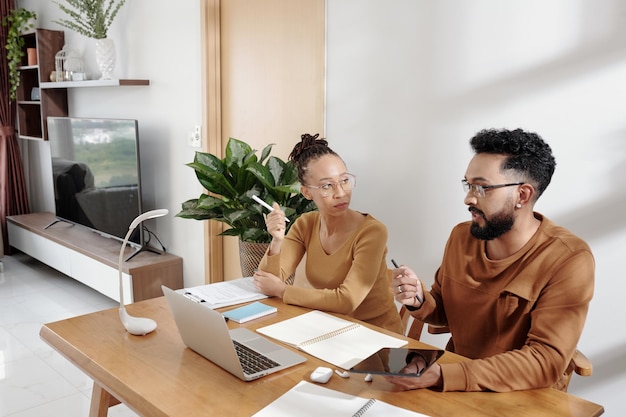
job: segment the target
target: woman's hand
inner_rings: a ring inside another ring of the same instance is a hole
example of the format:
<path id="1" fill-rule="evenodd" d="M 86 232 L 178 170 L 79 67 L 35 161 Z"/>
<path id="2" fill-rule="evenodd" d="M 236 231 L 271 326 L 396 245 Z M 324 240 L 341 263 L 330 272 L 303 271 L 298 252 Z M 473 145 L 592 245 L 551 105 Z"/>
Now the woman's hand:
<path id="1" fill-rule="evenodd" d="M 270 273 L 261 270 L 257 270 L 253 276 L 254 284 L 257 289 L 264 294 L 270 296 L 276 296 L 282 298 L 286 287 L 286 284 L 278 277 Z"/>
<path id="2" fill-rule="evenodd" d="M 275 241 L 281 242 L 284 240 L 286 228 L 286 218 L 285 214 L 280 207 L 278 203 L 274 202 L 273 207 L 273 211 L 266 215 L 265 216 L 265 222 L 267 230 Z"/>
<path id="3" fill-rule="evenodd" d="M 396 300 L 402 304 L 414 307 L 421 307 L 422 302 L 417 300 L 424 300 L 423 288 L 419 279 L 411 269 L 403 265 L 392 271 L 392 276 L 391 287 Z"/>

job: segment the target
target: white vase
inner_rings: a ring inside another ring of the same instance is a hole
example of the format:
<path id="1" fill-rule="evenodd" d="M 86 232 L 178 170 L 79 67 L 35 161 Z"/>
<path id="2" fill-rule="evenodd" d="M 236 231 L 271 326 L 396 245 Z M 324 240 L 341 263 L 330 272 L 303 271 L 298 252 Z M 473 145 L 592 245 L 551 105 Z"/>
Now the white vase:
<path id="1" fill-rule="evenodd" d="M 116 53 L 114 41 L 108 37 L 103 39 L 96 39 L 95 45 L 96 47 L 96 61 L 101 73 L 100 80 L 109 80 L 113 78 L 112 73 L 115 66 L 116 57 Z"/>

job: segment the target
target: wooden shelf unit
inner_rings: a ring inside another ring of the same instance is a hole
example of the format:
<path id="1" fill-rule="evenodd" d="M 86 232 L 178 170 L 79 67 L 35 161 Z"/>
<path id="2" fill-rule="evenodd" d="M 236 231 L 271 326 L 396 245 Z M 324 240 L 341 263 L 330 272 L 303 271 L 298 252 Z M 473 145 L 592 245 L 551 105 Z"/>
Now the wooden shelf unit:
<path id="1" fill-rule="evenodd" d="M 57 270 L 91 287 L 113 299 L 119 301 L 119 283 L 118 262 L 121 242 L 115 239 L 105 237 L 85 227 L 64 222 L 59 222 L 46 229 L 57 218 L 51 213 L 33 213 L 7 217 L 7 223 L 10 245 Z M 168 253 L 155 254 L 145 250 L 122 265 L 125 302 L 130 303 L 156 297 L 162 296 L 161 284 L 174 289 L 183 288 L 182 258 Z M 129 246 L 126 250 L 126 258 L 137 250 Z"/>
<path id="2" fill-rule="evenodd" d="M 48 140 L 47 117 L 52 116 L 64 117 L 68 115 L 68 102 L 66 90 L 46 90 L 41 88 L 41 84 L 49 79 L 50 73 L 56 69 L 55 62 L 55 55 L 64 47 L 64 32 L 44 29 L 38 29 L 21 35 L 25 41 L 24 50 L 23 65 L 19 67 L 20 81 L 17 91 L 17 125 L 19 137 L 25 139 Z M 37 65 L 28 65 L 26 48 L 37 48 Z M 33 88 L 40 88 L 40 100 L 33 100 L 31 96 Z"/>

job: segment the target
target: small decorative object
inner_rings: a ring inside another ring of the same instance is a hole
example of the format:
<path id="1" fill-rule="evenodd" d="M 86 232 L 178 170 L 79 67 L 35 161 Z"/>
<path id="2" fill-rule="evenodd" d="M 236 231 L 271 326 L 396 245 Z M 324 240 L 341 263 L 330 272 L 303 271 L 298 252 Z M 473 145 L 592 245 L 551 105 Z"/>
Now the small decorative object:
<path id="1" fill-rule="evenodd" d="M 28 66 L 36 66 L 38 63 L 37 53 L 37 49 L 35 48 L 27 48 L 27 60 Z"/>
<path id="2" fill-rule="evenodd" d="M 49 78 L 51 82 L 56 82 L 57 80 L 57 74 L 56 70 L 50 72 Z"/>
<path id="3" fill-rule="evenodd" d="M 111 79 L 113 70 L 115 66 L 115 45 L 113 40 L 107 38 L 108 29 L 114 20 L 121 7 L 124 5 L 126 0 L 93 0 L 89 1 L 77 0 L 63 0 L 68 6 L 56 1 L 53 2 L 58 5 L 60 9 L 68 15 L 72 20 L 62 19 L 54 22 L 69 29 L 91 38 L 96 39 L 96 60 L 102 75 L 100 79 Z"/>
<path id="4" fill-rule="evenodd" d="M 231 226 L 219 235 L 226 236 L 238 236 L 240 244 L 240 259 L 243 276 L 251 276 L 271 240 L 271 235 L 267 232 L 263 215 L 265 208 L 254 201 L 251 196 L 255 195 L 270 204 L 277 201 L 290 221 L 286 223 L 287 231 L 301 214 L 318 209 L 316 205 L 301 194 L 296 168 L 290 160 L 286 162 L 274 156 L 269 156 L 273 144 L 267 146 L 262 150 L 260 160 L 253 149 L 244 142 L 230 138 L 226 146 L 225 157 L 221 159 L 210 153 L 196 152 L 194 161 L 186 165 L 194 169 L 199 182 L 210 194 L 201 194 L 199 198 L 186 201 L 182 205 L 182 210 L 175 216 L 198 220 L 214 220 Z"/>
<path id="5" fill-rule="evenodd" d="M 66 52 L 64 48 L 63 49 L 55 54 L 55 63 L 56 77 L 56 81 L 60 82 L 62 81 L 66 81 L 65 74 L 65 68 L 64 68 Z"/>
<path id="6" fill-rule="evenodd" d="M 31 90 L 31 100 L 34 101 L 38 101 L 41 99 L 39 87 L 33 87 Z"/>
<path id="7" fill-rule="evenodd" d="M 79 73 L 84 75 L 82 68 L 83 64 L 81 55 L 77 51 L 66 50 L 65 45 L 62 50 L 55 55 L 55 59 L 56 81 L 71 81 L 75 80 L 74 73 Z"/>
<path id="8" fill-rule="evenodd" d="M 34 28 L 36 16 L 36 12 L 21 8 L 11 10 L 10 14 L 6 15 L 2 21 L 2 25 L 8 27 L 7 36 L 5 47 L 7 55 L 8 70 L 10 87 L 9 90 L 9 97 L 11 101 L 15 100 L 18 87 L 20 83 L 19 71 L 18 69 L 22 64 L 25 43 L 24 38 L 20 35 L 25 31 L 30 30 Z"/>
<path id="9" fill-rule="evenodd" d="M 82 56 L 76 51 L 71 50 L 67 50 L 65 54 L 65 60 L 63 65 L 64 71 L 70 71 L 72 74 L 77 73 L 83 73 L 83 63 Z"/>

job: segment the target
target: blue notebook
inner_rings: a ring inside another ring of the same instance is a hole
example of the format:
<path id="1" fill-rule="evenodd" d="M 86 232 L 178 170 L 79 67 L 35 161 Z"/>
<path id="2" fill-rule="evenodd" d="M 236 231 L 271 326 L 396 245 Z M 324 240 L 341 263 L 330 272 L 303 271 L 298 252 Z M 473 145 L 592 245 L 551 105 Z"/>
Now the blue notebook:
<path id="1" fill-rule="evenodd" d="M 257 301 L 250 304 L 227 311 L 222 314 L 226 317 L 238 323 L 242 323 L 271 314 L 277 312 L 277 308 Z"/>

